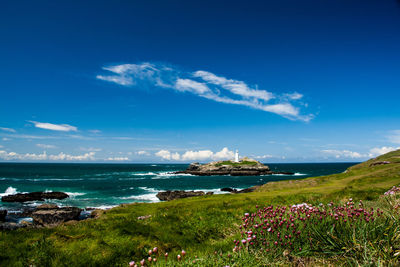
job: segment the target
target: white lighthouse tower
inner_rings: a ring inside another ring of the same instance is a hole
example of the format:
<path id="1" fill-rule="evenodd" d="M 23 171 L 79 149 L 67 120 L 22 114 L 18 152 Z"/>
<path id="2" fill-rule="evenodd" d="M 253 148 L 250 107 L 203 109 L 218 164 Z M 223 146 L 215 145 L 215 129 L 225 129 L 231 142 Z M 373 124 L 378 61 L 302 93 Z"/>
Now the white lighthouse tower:
<path id="1" fill-rule="evenodd" d="M 235 157 L 234 162 L 238 163 L 239 161 L 239 154 L 238 150 L 236 150 L 235 155 Z"/>

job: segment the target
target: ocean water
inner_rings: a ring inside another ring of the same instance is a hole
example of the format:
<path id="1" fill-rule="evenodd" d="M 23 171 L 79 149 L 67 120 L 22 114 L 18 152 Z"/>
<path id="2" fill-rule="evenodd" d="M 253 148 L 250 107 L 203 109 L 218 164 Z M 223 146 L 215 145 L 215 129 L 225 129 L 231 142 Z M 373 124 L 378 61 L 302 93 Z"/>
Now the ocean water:
<path id="1" fill-rule="evenodd" d="M 216 194 L 225 193 L 219 190 L 224 187 L 230 187 L 238 189 L 242 189 L 275 181 L 293 179 L 299 179 L 309 177 L 343 172 L 347 168 L 356 163 L 324 163 L 290 164 L 266 164 L 274 171 L 294 172 L 295 175 L 238 176 L 206 176 L 176 175 L 171 172 L 187 169 L 188 164 L 71 164 L 19 163 L 0 163 L 0 197 L 6 195 L 22 192 L 47 191 L 60 191 L 65 192 L 71 196 L 63 200 L 52 200 L 46 201 L 63 206 L 71 205 L 83 208 L 91 207 L 100 208 L 110 208 L 123 203 L 142 202 L 158 202 L 156 195 L 158 191 L 173 190 L 199 190 Z M 23 206 L 35 206 L 44 202 L 30 202 L 24 204 L 0 202 L 0 207 L 18 211 Z"/>

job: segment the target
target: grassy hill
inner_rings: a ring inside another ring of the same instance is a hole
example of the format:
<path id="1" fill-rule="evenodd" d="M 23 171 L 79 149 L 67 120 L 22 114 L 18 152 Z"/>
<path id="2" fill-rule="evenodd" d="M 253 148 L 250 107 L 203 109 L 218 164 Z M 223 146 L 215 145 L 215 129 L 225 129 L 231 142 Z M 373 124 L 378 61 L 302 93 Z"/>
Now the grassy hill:
<path id="1" fill-rule="evenodd" d="M 157 246 L 160 253 L 169 252 L 168 262 L 161 255 L 153 266 L 174 266 L 178 265 L 207 266 L 260 266 L 272 264 L 293 265 L 359 264 L 363 265 L 398 264 L 400 228 L 396 221 L 399 217 L 393 201 L 384 199 L 380 196 L 393 186 L 400 184 L 400 151 L 398 150 L 354 166 L 343 173 L 297 180 L 274 182 L 268 183 L 258 188 L 256 192 L 243 194 L 205 196 L 152 204 L 140 203 L 125 205 L 106 211 L 97 219 L 68 223 L 55 228 L 23 229 L 10 232 L 0 232 L 0 266 L 26 266 L 32 264 L 36 266 L 126 266 L 130 260 L 138 261 L 148 256 L 148 250 Z M 344 245 L 345 250 L 339 246 L 338 236 L 327 240 L 321 234 L 320 247 L 303 251 L 286 251 L 274 253 L 249 248 L 238 253 L 232 253 L 233 240 L 241 238 L 239 227 L 244 213 L 257 211 L 256 205 L 291 205 L 305 202 L 317 205 L 330 202 L 345 203 L 351 197 L 355 200 L 363 199 L 366 206 L 385 209 L 384 219 L 378 219 L 372 224 L 351 225 L 353 234 L 349 234 L 348 244 Z M 187 253 L 185 260 L 178 262 L 176 258 L 183 248 Z M 373 164 L 384 161 L 390 164 Z M 362 244 L 356 239 L 364 240 Z M 140 219 L 144 215 L 148 219 Z M 329 241 L 328 245 L 321 245 Z"/>

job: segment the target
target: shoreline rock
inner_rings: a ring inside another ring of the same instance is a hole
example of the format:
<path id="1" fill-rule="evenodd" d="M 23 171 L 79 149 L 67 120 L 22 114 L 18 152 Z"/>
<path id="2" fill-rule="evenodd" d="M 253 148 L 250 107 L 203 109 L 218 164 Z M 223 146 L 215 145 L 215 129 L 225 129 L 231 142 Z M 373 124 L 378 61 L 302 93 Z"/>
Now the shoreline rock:
<path id="1" fill-rule="evenodd" d="M 202 191 L 187 191 L 181 190 L 173 191 L 167 190 L 169 191 L 165 191 L 157 193 L 156 197 L 162 201 L 168 201 L 176 199 L 192 197 L 198 196 L 211 195 L 214 193 L 212 192 L 210 192 L 206 193 Z"/>
<path id="2" fill-rule="evenodd" d="M 234 193 L 232 194 L 243 193 L 247 193 L 255 191 L 259 186 L 252 186 L 254 187 L 247 188 L 240 190 L 236 190 L 238 189 L 228 187 L 226 188 L 221 188 L 220 191 Z"/>
<path id="3" fill-rule="evenodd" d="M 49 227 L 56 226 L 62 223 L 73 220 L 79 220 L 79 217 L 82 211 L 82 209 L 75 207 L 59 207 L 55 205 L 49 204 L 45 204 L 38 207 L 32 214 L 33 222 L 35 225 L 39 225 Z"/>
<path id="4" fill-rule="evenodd" d="M 4 202 L 18 202 L 37 201 L 43 201 L 46 199 L 57 199 L 59 200 L 64 199 L 69 197 L 69 195 L 63 192 L 33 192 L 29 193 L 20 193 L 12 195 L 4 196 L 0 199 Z"/>
<path id="5" fill-rule="evenodd" d="M 1 209 L 0 212 L 0 222 L 5 222 L 5 219 L 7 214 L 7 210 L 3 209 Z"/>

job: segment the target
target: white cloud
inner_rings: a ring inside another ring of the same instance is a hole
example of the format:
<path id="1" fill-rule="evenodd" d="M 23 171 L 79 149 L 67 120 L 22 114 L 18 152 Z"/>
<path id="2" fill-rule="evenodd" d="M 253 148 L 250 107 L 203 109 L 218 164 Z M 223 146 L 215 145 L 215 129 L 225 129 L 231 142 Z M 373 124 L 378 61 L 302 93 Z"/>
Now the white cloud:
<path id="1" fill-rule="evenodd" d="M 149 152 L 142 150 L 135 153 L 139 154 L 138 155 L 144 156 L 148 156 L 151 154 Z"/>
<path id="2" fill-rule="evenodd" d="M 10 141 L 12 139 L 4 137 L 3 136 L 2 141 Z"/>
<path id="3" fill-rule="evenodd" d="M 213 157 L 214 153 L 210 150 L 201 150 L 199 151 L 186 151 L 182 156 L 182 160 L 203 160 L 210 159 Z"/>
<path id="4" fill-rule="evenodd" d="M 127 157 L 110 157 L 106 159 L 109 161 L 127 161 L 130 159 Z"/>
<path id="5" fill-rule="evenodd" d="M 94 160 L 95 158 L 94 159 L 95 152 L 86 153 L 82 155 L 71 155 L 60 152 L 59 154 L 49 155 L 45 152 L 41 153 L 42 154 L 28 153 L 22 154 L 14 152 L 9 152 L 2 150 L 0 150 L 0 159 L 7 160 L 35 160 L 33 161 L 40 160 L 61 161 L 83 161 Z"/>
<path id="6" fill-rule="evenodd" d="M 96 78 L 102 80 L 112 82 L 124 86 L 136 86 L 139 88 L 144 88 L 150 85 L 151 86 L 175 90 L 181 92 L 189 92 L 201 97 L 222 103 L 246 106 L 251 108 L 274 113 L 293 120 L 298 120 L 309 121 L 314 117 L 312 114 L 304 115 L 300 113 L 300 108 L 295 106 L 292 102 L 300 99 L 304 96 L 298 92 L 288 94 L 278 95 L 267 91 L 252 87 L 242 81 L 230 79 L 205 71 L 186 72 L 159 64 L 143 63 L 139 64 L 126 64 L 103 67 L 103 69 L 113 73 L 113 75 L 97 75 Z"/>
<path id="7" fill-rule="evenodd" d="M 289 99 L 294 100 L 298 100 L 304 97 L 303 96 L 303 95 L 299 93 L 296 92 L 292 93 L 288 93 L 283 95 Z"/>
<path id="8" fill-rule="evenodd" d="M 211 91 L 204 83 L 197 82 L 190 79 L 182 79 L 178 78 L 176 82 L 175 87 L 178 91 L 188 91 L 197 94 L 202 95 L 208 92 L 212 92 Z"/>
<path id="9" fill-rule="evenodd" d="M 92 152 L 86 153 L 82 155 L 77 155 L 77 156 L 66 154 L 62 152 L 57 155 L 49 155 L 49 159 L 52 160 L 61 160 L 74 161 L 79 160 L 77 161 L 88 160 L 94 160 L 94 158 L 95 152 Z"/>
<path id="10" fill-rule="evenodd" d="M 348 150 L 322 150 L 321 152 L 325 154 L 333 156 L 336 158 L 360 158 L 367 157 L 367 155 L 361 154 L 358 152 L 356 152 Z"/>
<path id="11" fill-rule="evenodd" d="M 238 95 L 244 98 L 251 98 L 263 100 L 268 101 L 273 98 L 275 98 L 273 94 L 264 90 L 252 89 L 245 83 L 243 81 L 239 81 L 225 78 L 206 71 L 197 71 L 193 73 L 194 77 L 200 78 L 210 84 L 218 85 L 234 94 Z"/>
<path id="12" fill-rule="evenodd" d="M 214 153 L 215 154 L 211 157 L 216 160 L 229 159 L 233 159 L 234 157 L 234 152 L 229 150 L 229 149 L 225 147 L 221 151 Z"/>
<path id="13" fill-rule="evenodd" d="M 36 146 L 44 149 L 51 149 L 58 148 L 56 146 L 47 144 L 36 144 Z"/>
<path id="14" fill-rule="evenodd" d="M 93 130 L 89 130 L 90 133 L 96 134 L 100 134 L 102 132 L 99 130 L 95 129 Z"/>
<path id="15" fill-rule="evenodd" d="M 39 122 L 33 121 L 28 121 L 32 123 L 33 123 L 36 128 L 40 128 L 49 130 L 58 131 L 66 131 L 64 132 L 73 131 L 77 131 L 77 127 L 66 124 L 56 124 Z"/>
<path id="16" fill-rule="evenodd" d="M 161 150 L 157 152 L 156 151 L 155 155 L 162 158 L 162 159 L 169 160 L 179 160 L 180 158 L 180 157 L 179 153 L 171 153 L 170 151 L 166 150 Z"/>
<path id="17" fill-rule="evenodd" d="M 11 128 L 1 127 L 0 126 L 0 130 L 3 131 L 14 133 L 16 132 L 16 130 Z"/>
<path id="18" fill-rule="evenodd" d="M 179 160 L 183 161 L 206 160 L 214 160 L 233 159 L 234 157 L 234 152 L 225 147 L 220 151 L 214 153 L 213 151 L 209 150 L 205 150 L 193 151 L 191 150 L 187 151 L 182 154 L 176 153 L 178 152 L 173 153 L 167 150 L 161 150 L 154 154 L 162 159 L 169 160 L 174 160 L 178 161 Z"/>
<path id="19" fill-rule="evenodd" d="M 370 149 L 370 153 L 369 155 L 370 157 L 374 157 L 391 152 L 392 151 L 396 151 L 394 150 L 400 149 L 400 147 L 397 148 L 393 147 L 388 147 L 385 146 L 381 147 L 377 147 Z"/>

